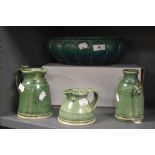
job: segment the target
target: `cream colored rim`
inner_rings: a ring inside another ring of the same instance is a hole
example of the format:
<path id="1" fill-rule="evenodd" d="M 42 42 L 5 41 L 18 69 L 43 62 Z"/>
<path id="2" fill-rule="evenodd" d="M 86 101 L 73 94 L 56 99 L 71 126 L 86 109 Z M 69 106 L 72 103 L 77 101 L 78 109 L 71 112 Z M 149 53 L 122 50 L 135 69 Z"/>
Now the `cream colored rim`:
<path id="1" fill-rule="evenodd" d="M 53 115 L 53 113 L 47 115 L 41 116 L 25 116 L 21 115 L 18 113 L 17 115 L 19 118 L 33 120 L 42 119 L 47 118 Z"/>
<path id="2" fill-rule="evenodd" d="M 121 121 L 130 121 L 135 123 L 136 124 L 141 123 L 144 117 L 136 118 L 138 119 L 133 118 L 129 119 L 117 116 L 116 114 L 115 116 L 116 118 Z"/>
<path id="3" fill-rule="evenodd" d="M 67 125 L 76 126 L 89 125 L 95 122 L 96 120 L 96 119 L 89 121 L 85 122 L 87 121 L 74 121 L 68 122 L 64 120 L 61 120 L 58 116 L 58 121 L 63 124 Z"/>

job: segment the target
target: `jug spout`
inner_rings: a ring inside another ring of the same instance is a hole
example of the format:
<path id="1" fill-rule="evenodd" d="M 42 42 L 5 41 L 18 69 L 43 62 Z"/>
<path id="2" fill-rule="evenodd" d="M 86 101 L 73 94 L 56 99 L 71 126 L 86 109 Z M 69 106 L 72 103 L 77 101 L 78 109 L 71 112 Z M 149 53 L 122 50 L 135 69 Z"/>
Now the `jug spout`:
<path id="1" fill-rule="evenodd" d="M 39 69 L 35 69 L 33 70 L 34 74 L 34 80 L 36 81 L 40 79 L 41 77 L 41 79 L 44 78 L 45 74 L 47 73 L 47 69 L 43 68 L 37 68 Z"/>
<path id="2" fill-rule="evenodd" d="M 72 93 L 71 89 L 66 89 L 64 92 L 64 93 L 67 97 L 68 98 L 72 97 L 73 96 L 74 96 Z"/>
<path id="3" fill-rule="evenodd" d="M 72 94 L 71 89 L 66 89 L 64 92 L 65 95 L 71 94 L 71 92 Z"/>

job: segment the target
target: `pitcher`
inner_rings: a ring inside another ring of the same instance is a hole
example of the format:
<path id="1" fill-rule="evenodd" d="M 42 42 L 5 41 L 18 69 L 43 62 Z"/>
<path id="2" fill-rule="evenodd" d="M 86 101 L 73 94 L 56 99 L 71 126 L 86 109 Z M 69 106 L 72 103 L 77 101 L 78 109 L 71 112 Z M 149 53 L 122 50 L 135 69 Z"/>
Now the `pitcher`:
<path id="1" fill-rule="evenodd" d="M 143 87 L 141 82 L 139 82 L 138 77 L 138 70 L 130 69 L 125 69 L 124 71 L 123 69 L 124 76 L 123 80 L 119 84 L 116 96 L 116 111 L 115 115 L 117 119 L 127 121 L 131 121 L 135 123 L 141 123 L 142 119 L 143 121 L 144 113 L 144 102 Z"/>
<path id="2" fill-rule="evenodd" d="M 18 112 L 18 116 L 25 119 L 39 119 L 49 117 L 53 114 L 52 109 L 50 94 L 49 86 L 44 76 L 46 75 L 47 70 L 43 68 L 30 68 L 27 66 L 23 66 L 16 71 L 16 84 L 18 88 L 20 94 Z M 22 74 L 24 79 L 23 82 L 20 82 L 19 73 L 21 72 Z"/>
<path id="3" fill-rule="evenodd" d="M 85 89 L 75 88 L 73 89 L 68 89 L 64 91 L 65 95 L 66 95 L 66 99 L 64 103 L 62 105 L 59 112 L 59 116 L 58 119 L 61 123 L 71 125 L 87 125 L 92 123 L 96 121 L 95 112 L 96 104 L 98 99 L 98 95 L 97 92 L 92 89 Z M 93 92 L 94 96 L 94 97 L 91 103 L 87 100 L 87 97 L 90 92 Z"/>

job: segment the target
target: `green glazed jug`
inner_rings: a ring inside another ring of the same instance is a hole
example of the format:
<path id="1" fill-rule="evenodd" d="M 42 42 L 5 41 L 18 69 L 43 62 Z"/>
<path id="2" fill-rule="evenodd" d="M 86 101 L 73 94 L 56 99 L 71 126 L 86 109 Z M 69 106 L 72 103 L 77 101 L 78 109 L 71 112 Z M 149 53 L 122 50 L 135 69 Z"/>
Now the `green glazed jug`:
<path id="1" fill-rule="evenodd" d="M 125 69 L 124 71 L 123 69 L 124 76 L 123 80 L 120 82 L 116 95 L 116 106 L 115 117 L 119 120 L 130 121 L 136 123 L 141 123 L 144 117 L 144 102 L 143 87 L 141 82 L 139 82 L 138 77 L 139 70 L 129 69 Z"/>
<path id="2" fill-rule="evenodd" d="M 87 89 L 75 88 L 73 89 L 68 89 L 64 91 L 64 94 L 67 96 L 65 101 L 62 105 L 59 112 L 59 116 L 58 118 L 59 122 L 64 123 L 62 124 L 73 125 L 87 125 L 92 123 L 95 122 L 96 118 L 95 113 L 96 104 L 98 99 L 98 95 L 97 92 L 92 89 Z M 87 97 L 90 92 L 91 92 L 94 94 L 93 99 L 91 103 L 87 100 Z"/>
<path id="3" fill-rule="evenodd" d="M 30 119 L 38 119 L 50 117 L 53 114 L 52 109 L 51 101 L 50 92 L 49 86 L 45 78 L 45 73 L 46 75 L 47 70 L 43 68 L 30 68 L 27 66 L 23 66 L 17 70 L 15 74 L 16 82 L 17 87 L 20 94 L 19 100 L 19 104 L 17 116 L 21 117 L 19 118 Z M 20 79 L 19 73 L 22 73 L 24 81 L 22 83 Z"/>

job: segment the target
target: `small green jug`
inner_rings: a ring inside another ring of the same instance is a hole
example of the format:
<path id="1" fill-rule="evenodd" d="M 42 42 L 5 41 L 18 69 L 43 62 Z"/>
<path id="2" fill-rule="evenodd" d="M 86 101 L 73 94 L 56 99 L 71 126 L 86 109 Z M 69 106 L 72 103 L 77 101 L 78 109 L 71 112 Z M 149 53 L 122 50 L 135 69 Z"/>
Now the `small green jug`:
<path id="1" fill-rule="evenodd" d="M 45 78 L 45 73 L 46 75 L 47 70 L 43 68 L 30 68 L 27 66 L 23 66 L 17 70 L 15 74 L 16 78 L 16 84 L 20 94 L 18 112 L 17 116 L 21 117 L 19 118 L 30 119 L 38 119 L 50 117 L 53 114 L 52 109 L 51 101 L 50 92 L 49 86 Z M 20 78 L 19 73 L 22 73 L 24 79 L 23 82 L 19 82 L 21 81 Z"/>
<path id="2" fill-rule="evenodd" d="M 62 105 L 59 112 L 59 116 L 58 119 L 61 123 L 69 125 L 87 125 L 92 123 L 95 122 L 96 118 L 95 113 L 96 104 L 98 99 L 98 95 L 97 92 L 92 89 L 87 89 L 75 88 L 73 89 L 68 89 L 64 91 L 64 94 L 67 96 L 65 101 Z M 91 92 L 94 94 L 93 99 L 91 103 L 87 100 L 87 97 L 90 92 Z"/>
<path id="3" fill-rule="evenodd" d="M 130 121 L 136 123 L 141 123 L 144 117 L 144 101 L 143 88 L 142 84 L 138 79 L 138 75 L 139 71 L 134 69 L 125 69 L 124 71 L 123 69 L 124 76 L 123 80 L 120 83 L 117 90 L 116 97 L 116 106 L 115 117 L 119 120 Z"/>

